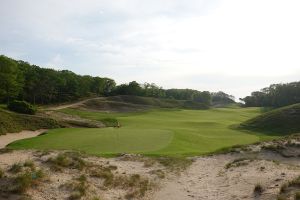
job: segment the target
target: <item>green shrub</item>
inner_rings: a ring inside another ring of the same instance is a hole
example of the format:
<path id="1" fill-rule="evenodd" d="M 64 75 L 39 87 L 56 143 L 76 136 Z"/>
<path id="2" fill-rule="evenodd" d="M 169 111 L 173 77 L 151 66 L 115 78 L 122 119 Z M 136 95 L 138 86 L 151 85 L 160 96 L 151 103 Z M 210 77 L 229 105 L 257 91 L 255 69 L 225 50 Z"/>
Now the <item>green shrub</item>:
<path id="1" fill-rule="evenodd" d="M 27 102 L 23 101 L 19 101 L 16 100 L 12 101 L 7 105 L 9 106 L 7 106 L 9 110 L 24 114 L 29 114 L 34 115 L 36 112 L 37 111 L 36 107 L 32 105 Z"/>
<path id="2" fill-rule="evenodd" d="M 101 122 L 107 127 L 115 127 L 120 126 L 118 120 L 114 118 L 103 118 L 105 119 L 101 119 Z"/>

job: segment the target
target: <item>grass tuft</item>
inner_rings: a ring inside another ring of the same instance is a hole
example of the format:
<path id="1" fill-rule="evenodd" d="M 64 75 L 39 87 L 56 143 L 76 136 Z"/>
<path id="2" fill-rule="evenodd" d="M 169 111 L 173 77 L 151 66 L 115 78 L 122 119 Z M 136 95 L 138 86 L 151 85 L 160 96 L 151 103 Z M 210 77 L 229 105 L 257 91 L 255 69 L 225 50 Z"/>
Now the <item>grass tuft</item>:
<path id="1" fill-rule="evenodd" d="M 257 195 L 261 195 L 263 193 L 263 189 L 264 190 L 262 185 L 258 183 L 258 184 L 255 185 L 254 189 L 254 193 Z"/>
<path id="2" fill-rule="evenodd" d="M 192 164 L 193 161 L 191 159 L 183 157 L 160 157 L 155 159 L 162 165 L 168 169 L 172 171 L 177 170 L 183 170 L 185 169 Z"/>
<path id="3" fill-rule="evenodd" d="M 84 196 L 86 195 L 87 190 L 89 186 L 88 187 L 87 179 L 85 175 L 80 175 L 79 177 L 75 179 L 70 181 L 71 182 L 66 183 L 61 186 L 62 187 L 70 191 L 71 193 L 69 197 L 70 200 L 75 200 L 80 199 Z"/>
<path id="4" fill-rule="evenodd" d="M 15 163 L 10 167 L 9 172 L 14 173 L 18 173 L 22 171 L 23 167 L 24 166 L 20 163 Z"/>
<path id="5" fill-rule="evenodd" d="M 82 170 L 86 166 L 86 162 L 82 159 L 80 154 L 75 152 L 64 152 L 66 153 L 61 153 L 56 156 L 56 157 L 47 159 L 47 162 L 50 163 L 52 169 L 56 171 L 60 171 L 64 168 L 68 168 Z"/>
<path id="6" fill-rule="evenodd" d="M 225 169 L 228 169 L 234 167 L 238 167 L 248 165 L 249 163 L 250 162 L 254 160 L 253 158 L 238 158 L 234 160 L 233 161 L 228 163 L 225 165 Z"/>

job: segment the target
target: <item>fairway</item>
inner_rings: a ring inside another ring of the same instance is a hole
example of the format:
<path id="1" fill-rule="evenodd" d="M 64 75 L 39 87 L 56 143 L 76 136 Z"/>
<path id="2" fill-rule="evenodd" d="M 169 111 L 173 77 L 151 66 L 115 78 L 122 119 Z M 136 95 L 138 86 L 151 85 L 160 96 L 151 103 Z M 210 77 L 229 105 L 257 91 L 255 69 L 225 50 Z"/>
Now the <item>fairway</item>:
<path id="1" fill-rule="evenodd" d="M 64 109 L 63 112 L 70 114 L 78 115 L 85 118 L 97 120 L 108 118 L 117 118 L 121 124 L 121 128 L 70 128 L 49 130 L 46 134 L 34 138 L 17 141 L 9 145 L 9 148 L 18 149 L 56 149 L 77 150 L 96 155 L 107 155 L 119 153 L 139 153 L 147 155 L 198 155 L 212 152 L 235 145 L 239 145 L 252 143 L 274 137 L 253 132 L 237 130 L 231 127 L 234 125 L 256 116 L 260 113 L 259 108 L 218 108 L 220 109 L 198 110 L 176 110 L 164 109 L 135 113 L 115 113 L 93 112 L 83 111 L 71 109 Z"/>

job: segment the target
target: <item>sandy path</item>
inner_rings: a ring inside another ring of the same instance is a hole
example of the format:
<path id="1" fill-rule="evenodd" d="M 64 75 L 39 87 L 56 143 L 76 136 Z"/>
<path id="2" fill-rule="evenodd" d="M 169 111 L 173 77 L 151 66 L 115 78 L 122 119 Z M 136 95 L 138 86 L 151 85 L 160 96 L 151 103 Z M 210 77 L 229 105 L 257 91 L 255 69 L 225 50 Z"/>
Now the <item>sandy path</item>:
<path id="1" fill-rule="evenodd" d="M 56 106 L 47 107 L 46 110 L 53 110 L 51 111 L 59 110 L 71 107 L 75 107 L 84 103 L 90 100 L 95 99 L 102 98 L 100 97 L 95 97 L 97 98 L 93 98 L 87 99 L 73 103 L 67 104 Z"/>
<path id="2" fill-rule="evenodd" d="M 289 167 L 288 165 L 280 164 L 279 165 L 271 161 L 261 160 L 256 160 L 244 166 L 225 169 L 225 165 L 237 157 L 232 155 L 220 155 L 222 156 L 201 157 L 197 158 L 190 168 L 179 177 L 166 181 L 159 191 L 154 196 L 153 200 L 159 200 L 163 199 L 168 200 L 235 200 L 251 200 L 256 199 L 253 190 L 256 184 L 261 184 L 265 189 L 264 193 L 260 196 L 259 200 L 276 199 L 276 195 L 279 191 L 280 185 L 298 175 L 300 175 L 300 167 Z"/>
<path id="3" fill-rule="evenodd" d="M 25 130 L 18 133 L 8 133 L 5 135 L 1 135 L 0 138 L 0 149 L 3 148 L 5 148 L 8 144 L 17 140 L 28 138 L 35 137 L 42 133 L 46 131 L 46 129 L 42 129 L 34 131 Z"/>

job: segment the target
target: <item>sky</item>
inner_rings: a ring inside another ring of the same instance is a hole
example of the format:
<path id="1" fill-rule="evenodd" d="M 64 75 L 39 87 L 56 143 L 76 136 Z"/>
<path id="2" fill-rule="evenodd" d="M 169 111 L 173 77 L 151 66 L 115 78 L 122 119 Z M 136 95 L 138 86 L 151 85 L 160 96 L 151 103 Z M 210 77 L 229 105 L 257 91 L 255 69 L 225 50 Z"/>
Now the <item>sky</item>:
<path id="1" fill-rule="evenodd" d="M 266 87 L 273 83 L 284 83 L 300 80 L 300 1 L 296 0 L 150 0 L 0 0 L 0 54 L 41 66 L 60 70 L 67 69 L 79 74 L 113 78 L 118 84 L 132 81 L 154 83 L 165 88 L 187 88 L 212 91 L 223 91 L 233 95 L 237 98 L 249 95 L 253 91 Z"/>

